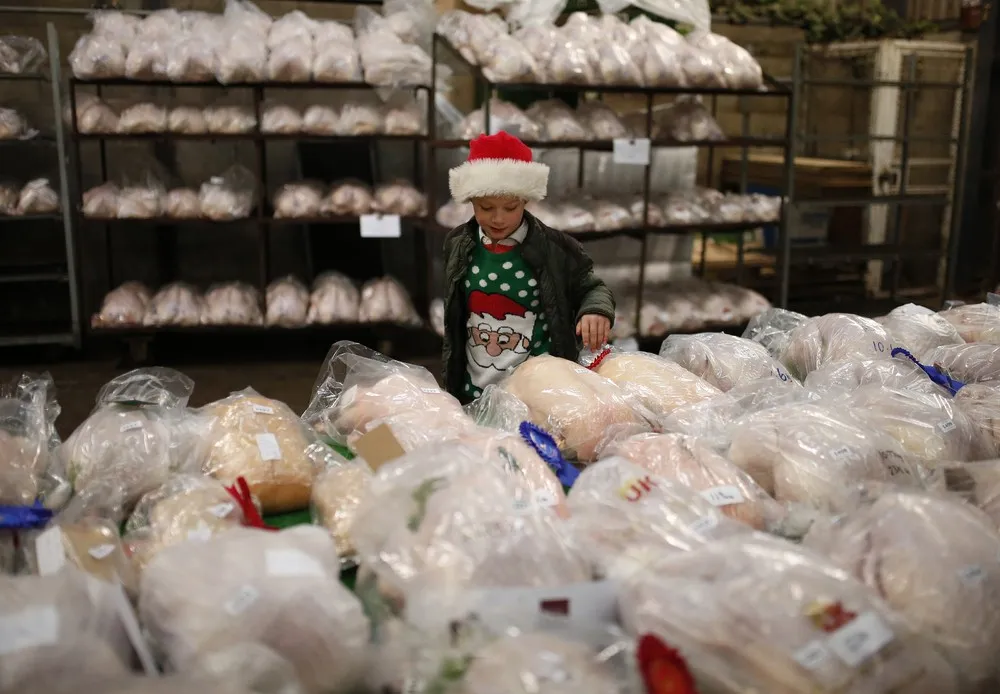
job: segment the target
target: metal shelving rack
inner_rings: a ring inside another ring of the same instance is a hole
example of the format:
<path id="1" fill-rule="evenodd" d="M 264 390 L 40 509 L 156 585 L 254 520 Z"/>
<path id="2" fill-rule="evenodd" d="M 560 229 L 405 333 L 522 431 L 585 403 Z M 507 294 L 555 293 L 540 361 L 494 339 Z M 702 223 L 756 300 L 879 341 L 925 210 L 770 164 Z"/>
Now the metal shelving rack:
<path id="1" fill-rule="evenodd" d="M 322 136 L 307 134 L 275 134 L 261 132 L 260 126 L 265 94 L 270 90 L 306 90 L 369 91 L 376 88 L 365 82 L 282 82 L 242 83 L 146 81 L 126 79 L 86 80 L 73 77 L 69 79 L 72 132 L 75 148 L 75 177 L 77 193 L 73 206 L 80 227 L 89 230 L 103 227 L 107 268 L 106 291 L 129 278 L 120 277 L 114 262 L 114 231 L 117 227 L 142 225 L 165 229 L 198 226 L 223 234 L 226 228 L 241 225 L 255 225 L 257 230 L 258 288 L 262 294 L 272 279 L 270 251 L 271 231 L 293 226 L 326 225 L 359 225 L 359 217 L 338 216 L 275 218 L 270 207 L 267 155 L 267 142 L 367 143 L 375 181 L 381 178 L 377 145 L 379 141 L 411 142 L 413 146 L 413 182 L 420 189 L 423 176 L 422 151 L 426 134 L 398 135 Z M 255 150 L 253 171 L 256 181 L 256 196 L 254 210 L 249 217 L 225 221 L 168 218 L 134 219 L 84 217 L 82 213 L 82 179 L 81 144 L 89 142 L 98 144 L 101 180 L 109 181 L 107 149 L 109 143 L 132 141 L 184 141 L 215 142 L 250 142 Z M 170 132 L 145 134 L 109 133 L 79 133 L 75 117 L 78 89 L 94 89 L 99 98 L 108 87 L 153 87 L 161 89 L 191 89 L 246 90 L 251 94 L 256 122 L 254 131 L 241 134 L 187 134 Z M 378 323 L 341 324 L 290 327 L 270 326 L 132 326 L 119 328 L 90 328 L 90 334 L 146 339 L 161 333 L 179 334 L 330 333 L 346 336 L 359 335 L 372 342 L 414 338 L 430 329 Z M 418 273 L 429 263 L 421 261 L 421 253 L 425 246 L 420 240 L 424 218 L 403 217 L 401 239 L 369 239 L 382 245 L 382 258 L 392 255 L 411 259 Z M 408 287 L 418 310 L 428 302 L 412 287 Z M 87 307 L 87 316 L 99 308 L 99 299 Z M 400 241 L 412 241 L 413 248 L 399 249 Z M 422 85 L 406 89 L 430 90 Z M 433 100 L 428 98 L 428 108 L 432 110 Z M 309 275 L 313 274 L 310 260 Z"/>
<path id="2" fill-rule="evenodd" d="M 791 190 L 792 176 L 791 165 L 796 91 L 765 74 L 765 83 L 761 90 L 675 87 L 644 87 L 625 85 L 591 85 L 539 83 L 500 83 L 489 80 L 479 66 L 468 63 L 445 37 L 435 34 L 432 49 L 433 85 L 442 51 L 472 73 L 483 103 L 484 129 L 490 130 L 490 101 L 498 90 L 519 90 L 549 96 L 555 93 L 595 94 L 602 98 L 605 94 L 638 95 L 645 98 L 645 139 L 650 139 L 651 153 L 658 148 L 701 148 L 709 150 L 710 178 L 716 149 L 737 148 L 742 151 L 741 192 L 746 193 L 747 156 L 749 149 L 763 147 L 780 148 L 785 154 L 785 196 Z M 654 107 L 659 96 L 699 95 L 710 98 L 713 117 L 717 111 L 719 97 L 765 97 L 786 99 L 786 130 L 781 137 L 767 138 L 749 136 L 747 118 L 742 119 L 740 135 L 723 140 L 679 141 L 652 137 Z M 653 162 L 645 166 L 643 189 L 643 224 L 629 229 L 572 234 L 582 242 L 618 237 L 637 239 L 641 245 L 636 307 L 636 327 L 640 322 L 650 237 L 660 235 L 682 235 L 699 234 L 703 237 L 749 231 L 763 226 L 778 225 L 781 238 L 786 236 L 787 212 L 784 204 L 778 219 L 773 222 L 754 221 L 731 224 L 707 224 L 687 226 L 654 226 L 648 223 Z M 612 152 L 614 141 L 526 141 L 533 148 L 578 150 L 581 154 L 578 167 L 578 186 L 583 187 L 585 152 Z M 433 110 L 428 130 L 432 137 L 428 151 L 429 181 L 435 181 L 435 150 L 468 147 L 467 141 L 439 138 Z M 742 278 L 744 263 L 744 234 L 738 234 L 737 276 Z M 434 213 L 439 203 L 433 183 L 427 190 L 430 211 Z M 788 255 L 782 254 L 779 263 L 787 275 Z M 700 265 L 703 272 L 705 263 L 704 252 Z"/>
<path id="3" fill-rule="evenodd" d="M 28 225 L 62 222 L 65 261 L 52 266 L 26 268 L 22 266 L 4 263 L 0 270 L 0 283 L 24 285 L 43 283 L 57 283 L 65 285 L 70 317 L 69 324 L 43 333 L 29 334 L 6 334 L 0 330 L 0 346 L 56 345 L 79 348 L 81 343 L 78 290 L 76 270 L 73 220 L 65 162 L 67 153 L 62 117 L 61 64 L 57 34 L 53 23 L 46 25 L 49 73 L 13 74 L 0 73 L 0 81 L 27 81 L 50 84 L 54 129 L 54 134 L 39 135 L 29 140 L 0 140 L 0 160 L 14 152 L 30 147 L 48 147 L 55 146 L 58 158 L 60 212 L 55 214 L 0 217 L 1 227 L 16 228 Z"/>

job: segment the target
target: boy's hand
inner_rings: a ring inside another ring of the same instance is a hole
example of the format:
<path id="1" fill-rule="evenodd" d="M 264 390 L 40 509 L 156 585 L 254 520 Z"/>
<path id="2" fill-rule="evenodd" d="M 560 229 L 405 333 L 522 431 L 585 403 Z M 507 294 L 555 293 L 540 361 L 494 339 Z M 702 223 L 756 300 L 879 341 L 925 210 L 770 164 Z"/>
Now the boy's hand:
<path id="1" fill-rule="evenodd" d="M 597 315 L 586 315 L 581 318 L 576 328 L 576 334 L 582 337 L 584 346 L 591 351 L 595 351 L 602 347 L 607 341 L 609 337 L 611 327 L 611 323 L 609 319 L 603 316 Z"/>

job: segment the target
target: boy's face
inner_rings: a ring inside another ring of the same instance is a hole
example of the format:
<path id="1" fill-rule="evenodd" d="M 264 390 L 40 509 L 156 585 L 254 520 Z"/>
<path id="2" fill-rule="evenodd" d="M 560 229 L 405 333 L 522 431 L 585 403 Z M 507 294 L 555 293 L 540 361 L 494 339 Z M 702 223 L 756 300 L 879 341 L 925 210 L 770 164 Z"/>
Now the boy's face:
<path id="1" fill-rule="evenodd" d="M 514 197 L 485 197 L 472 200 L 475 217 L 485 235 L 493 241 L 499 241 L 507 238 L 517 230 L 521 223 L 525 207 L 525 201 Z"/>

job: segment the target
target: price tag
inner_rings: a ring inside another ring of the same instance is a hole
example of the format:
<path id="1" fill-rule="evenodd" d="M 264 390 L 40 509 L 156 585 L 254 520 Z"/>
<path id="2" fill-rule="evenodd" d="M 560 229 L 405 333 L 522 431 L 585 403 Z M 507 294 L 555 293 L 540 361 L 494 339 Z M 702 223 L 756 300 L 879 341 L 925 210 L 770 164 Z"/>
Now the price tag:
<path id="1" fill-rule="evenodd" d="M 225 603 L 223 607 L 226 612 L 232 616 L 238 616 L 246 611 L 259 597 L 258 591 L 250 585 L 245 585 L 237 592 L 235 596 Z"/>
<path id="2" fill-rule="evenodd" d="M 95 559 L 102 560 L 109 556 L 115 549 L 114 544 L 103 544 L 92 548 L 87 552 Z"/>
<path id="3" fill-rule="evenodd" d="M 274 415 L 274 409 L 268 406 L 257 404 L 253 404 L 252 409 L 254 413 L 261 414 Z"/>
<path id="4" fill-rule="evenodd" d="M 649 165 L 651 158 L 651 141 L 647 138 L 638 138 L 634 139 L 626 138 L 618 138 L 613 141 L 613 163 L 644 166 Z"/>
<path id="5" fill-rule="evenodd" d="M 0 655 L 9 655 L 25 649 L 38 647 L 55 643 L 59 632 L 59 614 L 53 606 L 28 608 L 0 618 Z"/>
<path id="6" fill-rule="evenodd" d="M 689 526 L 690 530 L 698 534 L 703 534 L 715 528 L 719 523 L 718 519 L 710 516 L 706 516 L 696 521 Z"/>
<path id="7" fill-rule="evenodd" d="M 701 491 L 701 496 L 716 506 L 726 506 L 741 503 L 745 501 L 744 497 L 738 487 L 732 486 L 720 486 Z"/>
<path id="8" fill-rule="evenodd" d="M 831 654 L 829 650 L 823 642 L 818 640 L 814 640 L 798 650 L 793 654 L 793 658 L 803 667 L 808 670 L 817 670 L 825 666 L 831 660 Z"/>
<path id="9" fill-rule="evenodd" d="M 437 394 L 441 392 L 440 389 L 436 388 L 423 387 L 419 389 L 424 393 L 427 394 Z"/>
<path id="10" fill-rule="evenodd" d="M 282 459 L 281 449 L 274 434 L 268 433 L 256 434 L 256 441 L 262 461 L 272 461 Z"/>
<path id="11" fill-rule="evenodd" d="M 327 574 L 322 565 L 316 559 L 297 549 L 273 549 L 266 551 L 265 556 L 266 571 L 269 575 L 277 577 L 299 577 L 324 578 Z"/>
<path id="12" fill-rule="evenodd" d="M 41 576 L 51 575 L 59 571 L 66 564 L 66 558 L 62 532 L 60 526 L 52 526 L 41 533 L 36 537 L 35 544 L 38 571 Z"/>
<path id="13" fill-rule="evenodd" d="M 121 623 L 131 644 L 137 655 L 146 675 L 150 677 L 158 677 L 159 673 L 154 656 L 144 636 L 134 609 L 121 584 L 116 582 L 113 587 L 113 601 Z"/>
<path id="14" fill-rule="evenodd" d="M 848 446 L 844 446 L 839 448 L 832 451 L 831 455 L 833 459 L 838 461 L 843 459 L 847 457 L 851 454 L 851 450 Z"/>
<path id="15" fill-rule="evenodd" d="M 956 429 L 956 425 L 954 421 L 949 419 L 938 424 L 939 430 L 943 433 L 948 433 Z"/>
<path id="16" fill-rule="evenodd" d="M 384 215 L 370 214 L 368 215 L 362 215 L 360 219 L 360 234 L 362 238 L 401 238 L 401 228 L 400 217 L 397 215 Z"/>
<path id="17" fill-rule="evenodd" d="M 120 433 L 124 433 L 130 431 L 141 429 L 144 424 L 140 421 L 132 421 L 123 425 L 120 429 Z"/>
<path id="18" fill-rule="evenodd" d="M 230 514 L 234 510 L 234 505 L 228 502 L 224 502 L 211 507 L 209 511 L 212 515 L 218 518 L 224 518 Z"/>
<path id="19" fill-rule="evenodd" d="M 827 645 L 834 654 L 850 667 L 857 667 L 890 643 L 894 637 L 893 633 L 876 612 L 867 612 L 860 615 L 833 633 L 827 640 Z"/>

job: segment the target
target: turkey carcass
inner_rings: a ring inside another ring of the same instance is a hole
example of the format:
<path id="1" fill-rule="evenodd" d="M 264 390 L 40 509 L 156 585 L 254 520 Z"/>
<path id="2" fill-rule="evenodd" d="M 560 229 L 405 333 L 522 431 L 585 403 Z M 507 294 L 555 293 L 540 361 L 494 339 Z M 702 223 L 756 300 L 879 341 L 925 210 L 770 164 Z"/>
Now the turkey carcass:
<path id="1" fill-rule="evenodd" d="M 309 306 L 306 320 L 310 324 L 328 324 L 344 322 L 349 323 L 357 321 L 360 302 L 360 292 L 353 282 L 347 277 L 339 273 L 325 273 L 316 279 L 313 286 L 313 290 L 309 298 Z"/>
<path id="2" fill-rule="evenodd" d="M 805 315 L 777 308 L 770 308 L 751 318 L 742 337 L 758 343 L 765 347 L 774 359 L 780 359 L 786 350 L 791 333 L 800 325 L 809 320 Z"/>
<path id="3" fill-rule="evenodd" d="M 309 305 L 309 293 L 305 286 L 297 279 L 292 276 L 276 280 L 267 287 L 266 296 L 266 324 L 290 327 L 297 327 L 305 324 Z"/>
<path id="4" fill-rule="evenodd" d="M 530 358 L 516 369 L 504 382 L 503 388 L 528 406 L 533 421 L 553 435 L 566 455 L 582 462 L 591 462 L 597 459 L 598 449 L 602 442 L 612 437 L 648 431 L 653 415 L 612 382 L 581 366 L 566 360 L 546 355 Z"/>
<path id="5" fill-rule="evenodd" d="M 344 42 L 318 43 L 312 66 L 313 79 L 318 82 L 360 82 L 363 78 L 360 57 L 352 41 Z"/>
<path id="6" fill-rule="evenodd" d="M 76 128 L 81 133 L 113 133 L 118 131 L 118 114 L 109 106 L 98 97 L 91 95 L 86 95 L 78 100 L 76 110 Z M 66 119 L 68 123 L 72 125 L 72 114 L 68 111 Z"/>
<path id="7" fill-rule="evenodd" d="M 837 518 L 835 522 L 819 521 L 804 539 L 804 545 L 830 558 L 835 564 L 852 573 L 881 597 L 919 633 L 928 635 L 948 657 L 960 675 L 974 688 L 995 683 L 999 668 L 995 657 L 996 645 L 1000 640 L 1000 537 L 994 523 L 980 511 L 958 500 L 919 493 L 888 491 Z"/>
<path id="8" fill-rule="evenodd" d="M 872 385 L 882 385 L 890 388 L 934 395 L 948 395 L 947 391 L 933 382 L 921 368 L 909 360 L 899 359 L 885 359 L 863 360 L 850 359 L 829 362 L 807 375 L 803 384 L 807 388 L 826 395 L 831 394 L 843 395 L 851 393 L 861 386 Z"/>
<path id="9" fill-rule="evenodd" d="M 165 216 L 176 219 L 195 219 L 201 216 L 201 209 L 197 190 L 189 188 L 177 188 L 167 192 L 163 199 L 162 209 Z"/>
<path id="10" fill-rule="evenodd" d="M 598 576 L 619 579 L 638 570 L 653 557 L 670 551 L 688 551 L 704 543 L 735 534 L 748 534 L 752 532 L 748 526 L 724 517 L 716 507 L 693 490 L 664 479 L 623 458 L 610 456 L 584 470 L 574 484 L 568 498 L 569 518 L 566 522 L 574 543 L 588 560 Z"/>
<path id="11" fill-rule="evenodd" d="M 375 190 L 374 199 L 374 211 L 383 214 L 392 214 L 402 216 L 423 216 L 427 214 L 426 203 L 426 197 L 409 182 L 404 180 L 399 180 L 392 183 L 381 185 Z"/>
<path id="12" fill-rule="evenodd" d="M 202 408 L 201 413 L 208 421 L 205 437 L 207 448 L 201 467 L 204 473 L 212 475 L 227 485 L 232 485 L 238 477 L 244 477 L 254 495 L 259 499 L 264 513 L 278 513 L 303 509 L 309 506 L 313 477 L 329 457 L 335 457 L 334 453 L 319 443 L 314 433 L 307 429 L 291 409 L 283 403 L 265 398 L 249 388 Z"/>
<path id="13" fill-rule="evenodd" d="M 201 318 L 201 324 L 206 325 L 260 325 L 264 321 L 260 307 L 260 296 L 256 289 L 244 283 L 230 282 L 210 288 L 205 294 Z"/>
<path id="14" fill-rule="evenodd" d="M 973 343 L 962 345 L 954 345 L 939 347 L 932 350 L 926 358 L 926 362 L 940 368 L 952 378 L 964 383 L 990 383 L 1000 380 L 1000 346 L 989 343 Z"/>
<path id="15" fill-rule="evenodd" d="M 820 556 L 776 538 L 760 536 L 725 538 L 685 553 L 662 554 L 623 585 L 619 601 L 624 627 L 633 637 L 651 632 L 682 652 L 700 690 L 730 694 L 749 692 L 775 693 L 836 692 L 846 694 L 873 694 L 893 691 L 908 694 L 960 694 L 953 669 L 862 584 Z M 861 653 L 844 646 L 865 637 L 866 648 Z"/>
<path id="16" fill-rule="evenodd" d="M 245 134 L 253 131 L 257 124 L 256 117 L 252 109 L 244 106 L 230 105 L 221 105 L 219 106 L 211 106 L 204 109 L 204 119 L 209 133 L 228 134 Z"/>
<path id="17" fill-rule="evenodd" d="M 370 281 L 362 288 L 358 316 L 359 322 L 376 323 L 386 322 L 407 325 L 418 325 L 422 322 L 414 307 L 407 291 L 398 281 L 391 277 L 382 277 Z"/>
<path id="18" fill-rule="evenodd" d="M 290 134 L 299 133 L 302 129 L 302 114 L 296 109 L 290 106 L 282 104 L 267 104 L 261 118 L 261 132 L 266 133 Z"/>
<path id="19" fill-rule="evenodd" d="M 313 520 L 328 531 L 335 542 L 338 554 L 342 560 L 354 561 L 356 552 L 351 542 L 349 532 L 362 499 L 370 484 L 372 476 L 371 469 L 362 462 L 355 461 L 348 464 L 333 466 L 320 473 L 314 481 L 311 500 Z"/>
<path id="20" fill-rule="evenodd" d="M 49 466 L 50 457 L 43 424 L 32 410 L 14 398 L 0 398 L 0 504 L 15 506 L 31 506 L 39 497 L 42 478 Z"/>
<path id="21" fill-rule="evenodd" d="M 603 455 L 622 457 L 645 470 L 658 479 L 693 490 L 727 516 L 758 530 L 765 529 L 782 515 L 779 506 L 742 470 L 697 438 L 680 434 L 643 434 L 614 443 L 603 451 Z"/>
<path id="22" fill-rule="evenodd" d="M 672 361 L 646 353 L 610 353 L 593 370 L 599 375 L 610 380 L 656 416 L 666 415 L 679 407 L 703 401 L 721 394 L 720 390 Z"/>
<path id="23" fill-rule="evenodd" d="M 168 127 L 168 114 L 165 108 L 156 104 L 148 103 L 139 103 L 122 110 L 119 117 L 118 126 L 118 132 L 130 134 L 159 133 L 167 131 Z"/>
<path id="24" fill-rule="evenodd" d="M 827 362 L 854 359 L 891 358 L 893 345 L 887 331 L 872 319 L 849 314 L 833 313 L 818 317 L 811 318 L 793 330 L 781 360 L 794 377 L 801 379 Z"/>
<path id="25" fill-rule="evenodd" d="M 166 548 L 143 572 L 139 613 L 152 639 L 173 669 L 185 670 L 207 651 L 254 641 L 273 649 L 293 663 L 303 686 L 311 694 L 352 688 L 363 671 L 370 627 L 359 600 L 339 582 L 340 565 L 333 542 L 323 529 L 303 525 L 276 533 L 244 528 L 234 529 L 205 541 Z"/>
<path id="26" fill-rule="evenodd" d="M 333 185 L 330 192 L 321 204 L 321 214 L 338 216 L 342 215 L 359 216 L 370 213 L 373 209 L 374 199 L 370 188 L 364 183 L 351 181 Z"/>
<path id="27" fill-rule="evenodd" d="M 302 132 L 315 135 L 333 136 L 339 133 L 342 127 L 342 118 L 335 108 L 326 105 L 314 104 L 305 109 L 302 120 Z"/>
<path id="28" fill-rule="evenodd" d="M 982 342 L 994 344 L 1000 344 L 1000 307 L 985 303 L 962 305 L 943 311 L 939 315 L 955 327 L 965 342 L 969 343 Z"/>
<path id="29" fill-rule="evenodd" d="M 780 363 L 771 357 L 765 348 L 749 340 L 721 333 L 704 333 L 696 335 L 669 335 L 660 348 L 660 356 L 671 360 L 723 391 L 727 391 L 736 386 L 767 377 L 790 382 L 790 377 Z"/>
<path id="30" fill-rule="evenodd" d="M 317 183 L 306 182 L 285 184 L 276 191 L 273 201 L 275 218 L 303 218 L 314 217 L 318 215 L 324 192 L 323 188 Z"/>
<path id="31" fill-rule="evenodd" d="M 145 286 L 137 282 L 126 282 L 109 292 L 103 299 L 100 311 L 91 318 L 91 327 L 139 326 L 143 324 L 143 318 L 150 300 L 150 292 Z"/>
<path id="32" fill-rule="evenodd" d="M 195 107 L 179 106 L 170 110 L 167 123 L 167 128 L 170 132 L 192 134 L 202 134 L 208 132 L 208 126 L 204 114 L 203 109 Z"/>
<path id="33" fill-rule="evenodd" d="M 383 114 L 376 104 L 368 102 L 354 102 L 345 104 L 339 116 L 339 120 L 336 126 L 336 133 L 342 135 L 350 135 L 357 136 L 377 134 L 383 130 Z"/>
<path id="34" fill-rule="evenodd" d="M 43 178 L 30 181 L 22 188 L 18 197 L 17 210 L 17 215 L 53 214 L 60 209 L 60 199 L 58 194 L 51 186 L 48 179 Z"/>
<path id="35" fill-rule="evenodd" d="M 954 399 L 954 407 L 966 416 L 976 431 L 980 433 L 983 458 L 990 459 L 1000 458 L 1000 390 L 992 383 L 978 384 L 974 383 L 966 385 L 959 390 Z"/>
<path id="36" fill-rule="evenodd" d="M 941 315 L 925 307 L 907 303 L 890 311 L 885 318 L 879 321 L 886 330 L 894 345 L 906 348 L 920 361 L 936 347 L 961 344 L 965 341 L 954 325 Z"/>
<path id="37" fill-rule="evenodd" d="M 241 166 L 233 166 L 221 176 L 214 176 L 200 186 L 199 195 L 202 216 L 214 221 L 228 221 L 248 217 L 253 209 L 255 193 L 255 180 L 252 174 Z"/>
<path id="38" fill-rule="evenodd" d="M 183 283 L 178 282 L 169 284 L 161 288 L 152 298 L 143 319 L 143 324 L 149 326 L 177 325 L 182 326 L 195 326 L 199 324 L 203 308 L 203 299 L 196 289 Z"/>

